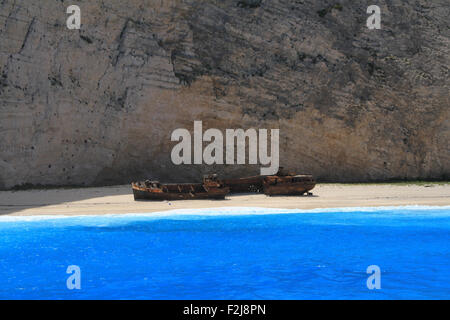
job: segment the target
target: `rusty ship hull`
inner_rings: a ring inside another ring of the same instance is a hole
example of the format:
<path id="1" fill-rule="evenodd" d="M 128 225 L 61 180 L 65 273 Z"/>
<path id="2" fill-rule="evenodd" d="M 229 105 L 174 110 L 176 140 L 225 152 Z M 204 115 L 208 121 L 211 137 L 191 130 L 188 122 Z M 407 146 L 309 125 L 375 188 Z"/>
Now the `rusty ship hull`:
<path id="1" fill-rule="evenodd" d="M 268 176 L 264 179 L 263 186 L 264 194 L 269 196 L 294 195 L 298 195 L 309 194 L 311 190 L 315 187 L 315 182 L 311 176 L 307 175 L 297 175 L 293 176 Z"/>
<path id="2" fill-rule="evenodd" d="M 263 193 L 268 196 L 287 195 L 297 195 L 310 194 L 310 192 L 315 186 L 315 181 L 311 175 L 298 175 L 280 172 L 276 175 L 268 176 L 256 176 L 234 179 L 218 179 L 216 175 L 205 176 L 202 183 L 198 183 L 162 184 L 157 181 L 148 181 L 132 183 L 133 196 L 135 200 L 152 200 L 156 201 L 169 200 L 184 200 L 207 199 L 224 199 L 228 193 Z"/>
<path id="3" fill-rule="evenodd" d="M 252 176 L 250 177 L 234 179 L 222 179 L 221 181 L 223 185 L 229 188 L 231 193 L 261 193 L 263 190 L 263 186 L 264 176 Z"/>
<path id="4" fill-rule="evenodd" d="M 178 200 L 223 199 L 229 192 L 229 188 L 225 187 L 221 184 L 214 180 L 205 179 L 202 183 L 191 183 L 169 184 L 162 184 L 157 181 L 149 181 L 132 183 L 132 188 L 135 201 L 136 200 L 151 200 L 155 201 L 172 200 Z"/>
<path id="5" fill-rule="evenodd" d="M 264 176 L 256 176 L 244 178 L 232 179 L 225 179 L 221 181 L 224 186 L 229 187 L 231 193 L 263 193 L 269 196 L 282 195 L 302 195 L 306 193 L 308 194 L 315 186 L 315 181 L 311 175 L 303 175 L 288 174 L 284 175 Z"/>
<path id="6" fill-rule="evenodd" d="M 207 199 L 225 199 L 225 196 L 229 193 L 228 189 L 222 189 L 216 192 L 197 192 L 193 193 L 189 192 L 188 193 L 168 192 L 155 192 L 148 188 L 144 188 L 136 186 L 133 186 L 133 194 L 135 200 L 151 200 L 155 201 L 174 200 L 184 200 Z"/>

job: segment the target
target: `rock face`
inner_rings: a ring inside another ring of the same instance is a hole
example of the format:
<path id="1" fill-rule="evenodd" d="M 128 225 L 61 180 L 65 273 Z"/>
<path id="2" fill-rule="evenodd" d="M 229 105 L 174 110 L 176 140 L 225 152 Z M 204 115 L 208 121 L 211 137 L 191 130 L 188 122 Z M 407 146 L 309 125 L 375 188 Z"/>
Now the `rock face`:
<path id="1" fill-rule="evenodd" d="M 22 184 L 61 185 L 97 185 L 119 183 L 150 177 L 166 181 L 198 180 L 204 173 L 216 172 L 229 176 L 258 173 L 260 165 L 173 165 L 169 154 L 176 143 L 170 141 L 171 132 L 179 127 L 192 130 L 194 120 L 203 120 L 203 128 L 280 128 L 280 165 L 295 171 L 314 174 L 319 180 L 346 181 L 365 181 L 394 179 L 448 179 L 450 175 L 450 109 L 449 92 L 450 40 L 448 0 L 385 0 L 375 1 L 381 7 L 381 30 L 368 30 L 366 10 L 374 1 L 278 0 L 176 0 L 80 1 L 30 0 L 26 1 L 0 0 L 0 189 Z M 66 26 L 66 7 L 75 3 L 81 7 L 81 30 L 69 30 Z"/>

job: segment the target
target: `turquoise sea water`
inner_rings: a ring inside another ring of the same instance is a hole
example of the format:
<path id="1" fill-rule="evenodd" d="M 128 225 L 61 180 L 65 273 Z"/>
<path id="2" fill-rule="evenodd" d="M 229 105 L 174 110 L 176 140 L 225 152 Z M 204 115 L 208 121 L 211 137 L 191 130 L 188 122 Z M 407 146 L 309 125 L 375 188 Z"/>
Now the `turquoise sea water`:
<path id="1" fill-rule="evenodd" d="M 304 211 L 232 208 L 211 210 L 169 212 L 160 214 L 49 218 L 0 217 L 0 299 L 450 299 L 450 207 L 398 207 L 384 208 L 335 209 Z M 368 276 L 366 270 L 372 264 L 381 268 L 381 289 L 368 290 L 366 283 Z M 68 290 L 66 268 L 71 265 L 79 266 L 81 273 L 81 289 Z"/>

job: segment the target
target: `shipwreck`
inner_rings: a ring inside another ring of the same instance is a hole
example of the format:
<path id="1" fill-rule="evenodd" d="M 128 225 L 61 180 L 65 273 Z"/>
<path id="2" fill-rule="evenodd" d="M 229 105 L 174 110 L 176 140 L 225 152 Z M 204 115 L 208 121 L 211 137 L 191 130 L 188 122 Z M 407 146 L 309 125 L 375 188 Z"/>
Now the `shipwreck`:
<path id="1" fill-rule="evenodd" d="M 313 195 L 310 191 L 314 188 L 316 183 L 312 175 L 305 174 L 299 175 L 294 173 L 286 172 L 281 167 L 276 175 L 270 175 L 266 176 L 262 175 L 243 178 L 221 180 L 223 185 L 230 188 L 230 193 L 263 193 L 269 196 L 284 195 Z"/>
<path id="2" fill-rule="evenodd" d="M 201 199 L 224 199 L 227 194 L 232 193 L 263 193 L 268 196 L 299 195 L 312 195 L 311 191 L 315 186 L 315 181 L 312 175 L 299 175 L 292 173 L 286 173 L 281 168 L 276 175 L 265 176 L 263 175 L 241 178 L 231 179 L 218 179 L 216 174 L 204 176 L 202 183 L 171 183 L 163 184 L 158 181 L 147 180 L 142 182 L 132 182 L 132 188 L 135 200 L 178 200 Z"/>
<path id="3" fill-rule="evenodd" d="M 229 188 L 222 185 L 215 176 L 205 176 L 202 183 L 175 183 L 163 184 L 158 181 L 147 180 L 143 182 L 132 183 L 132 188 L 135 201 L 136 200 L 177 200 L 200 199 L 224 199 L 229 192 Z"/>

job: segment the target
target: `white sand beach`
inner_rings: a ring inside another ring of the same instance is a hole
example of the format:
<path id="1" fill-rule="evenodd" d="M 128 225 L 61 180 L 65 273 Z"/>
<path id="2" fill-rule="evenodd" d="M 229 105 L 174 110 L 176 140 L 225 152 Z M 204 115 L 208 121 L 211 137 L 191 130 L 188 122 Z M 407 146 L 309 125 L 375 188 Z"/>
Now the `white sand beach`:
<path id="1" fill-rule="evenodd" d="M 441 206 L 450 205 L 450 184 L 429 183 L 429 184 L 318 184 L 313 190 L 313 196 L 269 197 L 259 194 L 242 194 L 230 195 L 224 200 L 190 200 L 154 202 L 146 201 L 134 201 L 130 185 L 115 186 L 111 187 L 37 190 L 15 191 L 0 191 L 0 215 L 88 215 L 134 213 L 147 213 L 178 209 L 214 208 L 223 207 L 254 207 L 292 209 L 303 209 L 349 207 L 395 206 L 412 205 L 426 205 Z"/>

